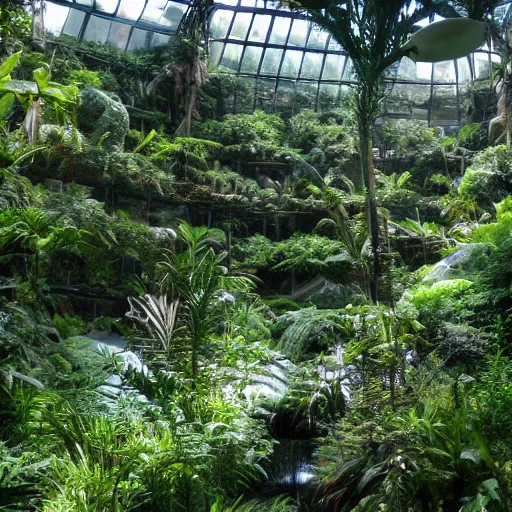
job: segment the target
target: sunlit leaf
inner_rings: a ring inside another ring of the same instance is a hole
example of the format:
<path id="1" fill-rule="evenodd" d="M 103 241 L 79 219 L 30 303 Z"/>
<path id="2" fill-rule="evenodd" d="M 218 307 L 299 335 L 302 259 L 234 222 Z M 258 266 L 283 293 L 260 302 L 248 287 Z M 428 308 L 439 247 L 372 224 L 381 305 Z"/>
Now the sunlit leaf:
<path id="1" fill-rule="evenodd" d="M 2 64 L 0 64 L 0 79 L 10 74 L 11 72 L 16 66 L 21 56 L 21 51 L 12 55 L 6 59 L 4 60 Z"/>

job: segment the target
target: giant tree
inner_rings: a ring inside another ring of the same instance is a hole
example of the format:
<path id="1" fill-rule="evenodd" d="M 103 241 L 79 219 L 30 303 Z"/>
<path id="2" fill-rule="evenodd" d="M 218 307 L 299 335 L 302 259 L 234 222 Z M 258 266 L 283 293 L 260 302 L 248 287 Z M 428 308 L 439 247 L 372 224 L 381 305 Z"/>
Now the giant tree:
<path id="1" fill-rule="evenodd" d="M 325 0 L 287 0 L 286 2 L 291 8 L 309 15 L 312 20 L 332 34 L 342 46 L 352 61 L 354 70 L 358 80 L 356 105 L 360 144 L 361 168 L 363 182 L 366 188 L 369 226 L 373 258 L 371 282 L 371 293 L 373 300 L 377 300 L 377 288 L 380 271 L 379 256 L 379 227 L 375 188 L 375 177 L 373 165 L 373 128 L 378 115 L 379 103 L 384 94 L 384 79 L 385 71 L 404 56 L 414 56 L 417 50 L 415 46 L 405 44 L 410 34 L 414 31 L 416 23 L 436 11 L 452 16 L 460 16 L 449 1 L 425 0 L 421 3 L 413 0 L 340 0 L 333 2 Z"/>

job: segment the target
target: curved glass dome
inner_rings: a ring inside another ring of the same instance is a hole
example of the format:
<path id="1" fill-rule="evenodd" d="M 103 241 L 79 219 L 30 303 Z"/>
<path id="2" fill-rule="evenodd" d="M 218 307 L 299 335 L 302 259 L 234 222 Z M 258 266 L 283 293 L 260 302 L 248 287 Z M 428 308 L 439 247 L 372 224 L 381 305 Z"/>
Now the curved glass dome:
<path id="1" fill-rule="evenodd" d="M 283 111 L 304 108 L 322 109 L 337 106 L 342 95 L 355 81 L 352 65 L 343 49 L 333 37 L 303 16 L 280 7 L 277 3 L 263 0 L 224 0 L 215 4 L 210 21 L 210 67 L 212 71 L 229 73 L 243 77 L 244 87 L 233 98 L 232 111 L 247 112 L 259 108 L 269 111 Z M 83 40 L 112 44 L 123 50 L 130 51 L 167 45 L 190 4 L 187 0 L 51 0 L 46 3 L 44 18 L 45 28 L 56 36 L 64 34 Z M 388 90 L 382 112 L 389 117 L 423 119 L 434 125 L 458 125 L 464 120 L 464 101 L 473 82 L 490 80 L 493 62 L 499 62 L 499 56 L 485 45 L 476 52 L 459 60 L 432 64 L 415 62 L 405 58 L 388 72 Z M 509 19 L 511 1 L 502 3 L 495 11 L 495 18 L 502 23 Z M 425 25 L 434 20 L 424 20 Z"/>

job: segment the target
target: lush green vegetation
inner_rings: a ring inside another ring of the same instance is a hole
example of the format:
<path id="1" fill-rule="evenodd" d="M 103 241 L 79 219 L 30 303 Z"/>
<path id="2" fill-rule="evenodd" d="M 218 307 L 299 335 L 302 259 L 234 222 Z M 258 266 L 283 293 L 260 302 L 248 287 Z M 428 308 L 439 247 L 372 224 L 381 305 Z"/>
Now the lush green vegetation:
<path id="1" fill-rule="evenodd" d="M 256 511 L 429 511 L 498 512 L 512 509 L 512 325 L 508 317 L 512 308 L 512 175 L 508 145 L 486 147 L 485 124 L 471 123 L 448 135 L 415 120 L 387 121 L 373 133 L 382 151 L 369 166 L 375 178 L 380 272 L 376 277 L 366 202 L 359 164 L 361 150 L 352 93 L 343 98 L 337 109 L 322 112 L 229 114 L 222 103 L 244 80 L 216 74 L 198 90 L 167 97 L 159 70 L 179 65 L 192 49 L 174 46 L 164 53 L 121 53 L 111 47 L 68 40 L 49 41 L 45 52 L 30 51 L 30 20 L 16 7 L 9 8 L 20 20 L 0 43 L 0 510 L 229 512 Z M 203 119 L 186 122 L 192 103 Z"/>

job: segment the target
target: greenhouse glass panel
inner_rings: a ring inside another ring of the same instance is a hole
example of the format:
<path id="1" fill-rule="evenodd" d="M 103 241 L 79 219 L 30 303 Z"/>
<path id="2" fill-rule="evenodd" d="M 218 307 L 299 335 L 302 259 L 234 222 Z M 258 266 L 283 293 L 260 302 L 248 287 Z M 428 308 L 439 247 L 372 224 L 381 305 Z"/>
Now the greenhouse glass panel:
<path id="1" fill-rule="evenodd" d="M 247 77 L 244 77 L 242 84 L 236 89 L 236 111 L 240 113 L 252 113 L 254 109 L 255 91 L 256 83 L 256 79 Z"/>
<path id="2" fill-rule="evenodd" d="M 322 76 L 322 80 L 335 80 L 340 81 L 346 57 L 342 55 L 328 54 L 326 57 L 323 74 Z"/>
<path id="3" fill-rule="evenodd" d="M 468 56 L 457 60 L 458 82 L 461 83 L 467 83 L 471 82 L 472 78 L 470 64 Z"/>
<path id="4" fill-rule="evenodd" d="M 212 38 L 217 39 L 223 39 L 227 37 L 227 33 L 229 29 L 234 14 L 232 11 L 224 10 L 216 10 L 213 15 L 210 26 L 210 34 Z"/>
<path id="5" fill-rule="evenodd" d="M 318 108 L 324 110 L 338 108 L 340 105 L 340 86 L 337 84 L 320 84 L 319 88 L 318 101 Z"/>
<path id="6" fill-rule="evenodd" d="M 298 46 L 305 47 L 309 26 L 310 28 L 310 22 L 305 20 L 299 19 L 294 19 L 293 22 L 288 43 L 289 45 Z"/>
<path id="7" fill-rule="evenodd" d="M 119 48 L 124 50 L 127 45 L 128 39 L 130 35 L 131 28 L 128 24 L 113 22 L 112 23 L 108 37 L 107 42 L 113 44 Z"/>
<path id="8" fill-rule="evenodd" d="M 261 69 L 261 73 L 271 75 L 277 75 L 279 68 L 283 51 L 282 49 L 267 48 L 264 55 L 262 64 Z"/>
<path id="9" fill-rule="evenodd" d="M 329 39 L 328 48 L 328 50 L 334 51 L 343 52 L 343 48 L 341 46 L 332 35 Z"/>
<path id="10" fill-rule="evenodd" d="M 88 41 L 95 41 L 101 43 L 105 43 L 107 39 L 109 32 L 111 21 L 101 18 L 92 15 L 87 24 L 86 29 L 84 33 L 84 39 Z"/>
<path id="11" fill-rule="evenodd" d="M 443 121 L 458 122 L 459 114 L 457 96 L 457 90 L 456 86 L 434 86 L 433 91 L 432 103 L 431 122 L 434 124 L 439 121 Z"/>
<path id="12" fill-rule="evenodd" d="M 455 66 L 454 61 L 445 61 L 447 62 L 434 63 L 434 82 L 456 82 Z"/>
<path id="13" fill-rule="evenodd" d="M 209 60 L 210 66 L 218 66 L 224 46 L 224 44 L 220 42 L 214 42 L 210 44 L 209 56 Z"/>
<path id="14" fill-rule="evenodd" d="M 268 15 L 255 15 L 253 23 L 248 39 L 250 41 L 261 42 L 265 42 L 267 37 L 268 31 L 272 20 L 272 16 Z"/>
<path id="15" fill-rule="evenodd" d="M 272 112 L 274 108 L 274 100 L 276 84 L 276 80 L 272 79 L 260 78 L 257 82 L 255 102 L 255 108 L 263 110 L 267 112 Z"/>
<path id="16" fill-rule="evenodd" d="M 297 78 L 304 53 L 299 51 L 293 50 L 286 50 L 281 69 L 280 76 L 291 78 Z"/>
<path id="17" fill-rule="evenodd" d="M 132 33 L 127 50 L 131 51 L 148 48 L 150 43 L 151 36 L 151 32 L 135 28 Z"/>
<path id="18" fill-rule="evenodd" d="M 279 80 L 278 86 L 276 94 L 276 110 L 284 114 L 288 114 L 289 115 L 293 114 L 294 109 L 293 107 L 293 103 L 295 92 L 295 88 L 296 84 L 295 81 L 289 80 Z"/>
<path id="19" fill-rule="evenodd" d="M 253 15 L 249 13 L 236 13 L 235 18 L 229 37 L 231 39 L 246 40 L 247 34 Z"/>
<path id="20" fill-rule="evenodd" d="M 312 79 L 319 80 L 322 68 L 324 58 L 324 54 L 306 52 L 302 68 L 301 74 L 301 78 L 307 78 Z"/>
<path id="21" fill-rule="evenodd" d="M 145 0 L 121 0 L 120 7 L 119 6 L 118 16 L 127 19 L 134 20 L 138 20 L 142 13 L 145 4 Z"/>
<path id="22" fill-rule="evenodd" d="M 307 44 L 307 48 L 318 49 L 325 49 L 327 44 L 328 37 L 329 37 L 327 32 L 323 30 L 317 25 L 313 25 Z"/>
<path id="23" fill-rule="evenodd" d="M 166 46 L 169 44 L 171 37 L 170 35 L 158 33 L 154 32 L 153 35 L 150 45 L 151 48 L 157 48 Z"/>
<path id="24" fill-rule="evenodd" d="M 303 109 L 316 109 L 317 91 L 317 84 L 309 82 L 299 81 L 296 88 L 295 97 L 295 111 L 298 112 Z"/>
<path id="25" fill-rule="evenodd" d="M 430 82 L 432 78 L 432 63 L 417 63 L 406 57 L 400 61 L 398 68 L 396 78 L 400 80 L 413 81 L 426 81 Z"/>
<path id="26" fill-rule="evenodd" d="M 389 114 L 398 117 L 421 119 L 428 120 L 431 95 L 431 85 L 405 84 L 396 83 L 392 87 L 391 91 L 386 95 L 382 109 L 383 113 Z"/>
<path id="27" fill-rule="evenodd" d="M 241 72 L 245 73 L 256 74 L 258 70 L 261 58 L 263 52 L 263 48 L 257 47 L 247 46 L 244 54 L 242 63 L 241 68 Z"/>
<path id="28" fill-rule="evenodd" d="M 221 65 L 226 67 L 237 72 L 243 48 L 243 45 L 233 44 L 226 44 L 224 51 L 224 54 L 222 58 Z"/>
<path id="29" fill-rule="evenodd" d="M 162 0 L 153 0 L 147 4 L 141 17 L 141 20 L 161 25 L 164 27 L 171 27 L 176 28 L 180 22 L 186 10 L 187 6 L 176 2 L 169 2 Z"/>
<path id="30" fill-rule="evenodd" d="M 118 4 L 118 0 L 96 0 L 95 7 L 97 10 L 108 14 L 112 14 L 114 13 L 116 9 Z"/>
<path id="31" fill-rule="evenodd" d="M 345 81 L 356 81 L 357 78 L 351 59 L 347 58 L 346 66 L 342 78 Z"/>
<path id="32" fill-rule="evenodd" d="M 55 36 L 59 36 L 61 33 L 68 17 L 71 8 L 55 4 L 50 3 L 46 3 L 45 6 L 44 18 L 45 24 L 45 29 Z"/>
<path id="33" fill-rule="evenodd" d="M 238 4 L 238 0 L 222 0 L 222 1 L 218 3 L 223 4 L 231 6 L 237 6 Z"/>
<path id="34" fill-rule="evenodd" d="M 183 4 L 173 2 L 169 2 L 161 18 L 159 23 L 162 24 L 169 25 L 170 27 L 177 28 L 183 17 L 187 9 L 187 6 Z"/>
<path id="35" fill-rule="evenodd" d="M 92 7 L 93 5 L 94 0 L 76 0 L 76 3 L 82 5 Z M 67 1 L 70 1 L 71 4 L 71 1 L 69 0 Z"/>
<path id="36" fill-rule="evenodd" d="M 289 18 L 285 18 L 281 19 L 277 18 L 274 23 L 271 34 L 269 39 L 269 43 L 274 44 L 285 44 L 287 39 L 292 20 Z"/>
<path id="37" fill-rule="evenodd" d="M 85 13 L 81 11 L 74 9 L 70 9 L 69 14 L 63 29 L 61 33 L 75 37 L 79 36 L 85 17 Z"/>
<path id="38" fill-rule="evenodd" d="M 475 78 L 476 80 L 489 79 L 490 77 L 489 55 L 487 53 L 477 52 L 473 54 L 474 70 Z"/>

